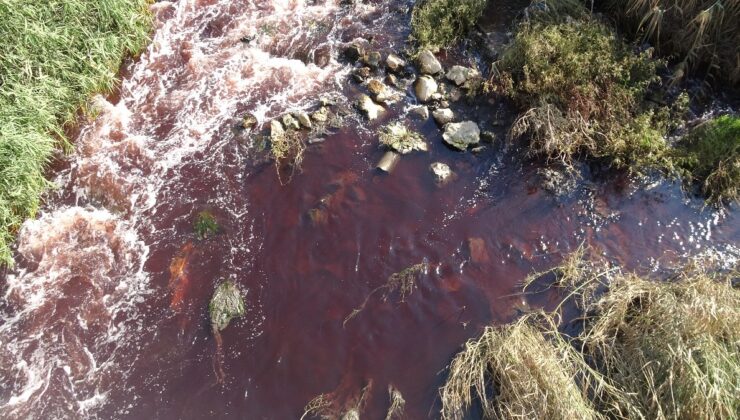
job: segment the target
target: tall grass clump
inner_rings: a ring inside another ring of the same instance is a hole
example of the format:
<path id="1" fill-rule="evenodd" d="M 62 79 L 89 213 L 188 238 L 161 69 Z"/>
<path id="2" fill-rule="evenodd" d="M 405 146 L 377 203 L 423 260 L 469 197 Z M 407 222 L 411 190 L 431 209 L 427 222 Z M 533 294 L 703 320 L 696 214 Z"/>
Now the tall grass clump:
<path id="1" fill-rule="evenodd" d="M 727 202 L 736 202 L 740 200 L 740 117 L 725 115 L 704 122 L 695 128 L 679 142 L 674 153 L 677 168 L 688 182 L 700 184 L 702 192 L 709 202 L 720 205 Z"/>
<path id="2" fill-rule="evenodd" d="M 463 419 L 472 407 L 476 406 L 482 410 L 484 419 L 591 419 L 602 418 L 594 409 L 584 390 L 575 380 L 579 372 L 580 356 L 573 347 L 558 335 L 552 319 L 546 316 L 530 314 L 512 324 L 500 328 L 487 327 L 481 336 L 466 343 L 464 349 L 455 357 L 450 366 L 448 379 L 441 391 L 442 419 Z M 540 327 L 543 322 L 548 326 Z"/>
<path id="3" fill-rule="evenodd" d="M 639 36 L 651 41 L 661 53 L 672 56 L 679 61 L 675 77 L 680 78 L 693 71 L 702 70 L 705 74 L 714 75 L 736 85 L 740 80 L 740 0 L 608 0 L 605 1 L 622 23 Z"/>
<path id="4" fill-rule="evenodd" d="M 412 31 L 411 36 L 420 48 L 436 49 L 450 46 L 468 32 L 482 14 L 486 5 L 486 0 L 420 0 L 415 6 L 412 13 L 411 26 Z"/>
<path id="5" fill-rule="evenodd" d="M 581 330 L 574 338 L 560 333 L 556 315 L 529 314 L 508 326 L 486 328 L 480 338 L 469 341 L 451 363 L 447 380 L 441 392 L 443 418 L 462 419 L 472 408 L 479 407 L 486 418 L 539 418 L 546 419 L 595 418 L 631 419 L 737 419 L 740 407 L 740 290 L 731 283 L 739 272 L 713 273 L 693 267 L 683 269 L 667 280 L 653 280 L 607 268 L 603 263 L 579 261 L 585 254 L 581 251 L 571 258 L 567 258 L 563 266 L 549 271 L 556 274 L 555 284 L 567 291 L 567 299 L 579 302 Z"/>
<path id="6" fill-rule="evenodd" d="M 34 216 L 39 206 L 40 196 L 49 185 L 43 174 L 54 150 L 64 144 L 64 129 L 74 122 L 76 112 L 94 92 L 109 92 L 115 87 L 117 71 L 125 55 L 138 52 L 145 45 L 150 27 L 149 0 L 54 0 L 33 2 L 25 1 L 0 0 L 0 36 L 4 45 L 0 54 L 0 264 L 12 264 L 10 246 L 14 235 L 25 218 Z"/>
<path id="7" fill-rule="evenodd" d="M 649 51 L 637 53 L 617 37 L 611 29 L 588 15 L 583 6 L 577 7 L 570 2 L 552 1 L 520 25 L 514 39 L 496 65 L 498 73 L 494 78 L 494 85 L 512 99 L 521 112 L 511 131 L 511 138 L 528 137 L 530 153 L 569 165 L 579 155 L 604 159 L 618 167 L 641 168 L 659 163 L 666 145 L 663 138 L 665 127 L 659 115 L 645 108 L 643 99 L 650 84 L 657 81 L 656 70 L 661 63 L 651 58 Z M 568 7 L 555 7 L 564 2 Z M 576 19 L 567 17 L 576 13 Z"/>

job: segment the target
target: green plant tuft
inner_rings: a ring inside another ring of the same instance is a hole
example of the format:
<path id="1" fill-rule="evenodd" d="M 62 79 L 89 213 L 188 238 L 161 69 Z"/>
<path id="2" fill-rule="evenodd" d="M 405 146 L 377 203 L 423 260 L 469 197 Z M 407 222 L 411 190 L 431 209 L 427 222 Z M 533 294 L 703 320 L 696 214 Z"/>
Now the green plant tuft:
<path id="1" fill-rule="evenodd" d="M 214 215 L 207 211 L 202 211 L 197 214 L 194 224 L 193 228 L 197 238 L 201 240 L 214 236 L 218 233 L 219 229 L 220 228 Z"/>
<path id="2" fill-rule="evenodd" d="M 150 23 L 147 0 L 54 0 L 33 2 L 25 1 L 0 0 L 0 36 L 3 41 L 3 49 L 0 55 L 0 264 L 12 264 L 11 244 L 14 236 L 24 219 L 35 215 L 38 209 L 41 195 L 50 185 L 44 178 L 44 172 L 55 149 L 65 145 L 64 128 L 75 122 L 75 113 L 94 92 L 111 92 L 115 88 L 117 71 L 125 55 L 138 53 L 147 42 Z"/>
<path id="3" fill-rule="evenodd" d="M 413 10 L 411 22 L 412 32 L 411 36 L 421 49 L 436 49 L 450 46 L 468 32 L 482 14 L 486 5 L 486 0 L 422 0 L 417 3 Z"/>
<path id="4" fill-rule="evenodd" d="M 587 17 L 578 20 L 544 19 L 544 11 L 542 16 L 521 24 L 513 42 L 506 50 L 497 65 L 499 86 L 522 111 L 511 131 L 512 138 L 527 136 L 530 140 L 529 148 L 531 153 L 560 161 L 568 166 L 577 155 L 606 159 L 618 167 L 639 168 L 659 163 L 666 145 L 663 136 L 666 124 L 659 118 L 660 114 L 643 109 L 643 100 L 648 86 L 657 80 L 656 69 L 661 63 L 651 58 L 649 52 L 635 53 L 616 37 L 612 31 L 602 23 Z"/>

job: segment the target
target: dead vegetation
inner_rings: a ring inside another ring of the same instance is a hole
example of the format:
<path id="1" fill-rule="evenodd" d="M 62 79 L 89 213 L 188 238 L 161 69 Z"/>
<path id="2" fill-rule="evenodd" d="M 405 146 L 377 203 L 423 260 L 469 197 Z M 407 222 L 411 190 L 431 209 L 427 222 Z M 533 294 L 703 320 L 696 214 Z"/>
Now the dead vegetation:
<path id="1" fill-rule="evenodd" d="M 352 319 L 364 310 L 370 300 L 376 293 L 383 292 L 381 298 L 385 303 L 393 293 L 398 293 L 400 298 L 399 302 L 405 302 L 406 298 L 412 294 L 416 287 L 417 278 L 428 271 L 428 262 L 423 262 L 408 267 L 401 271 L 393 274 L 389 277 L 386 283 L 372 290 L 360 306 L 352 311 L 343 322 L 344 327 Z"/>
<path id="2" fill-rule="evenodd" d="M 693 266 L 680 270 L 670 279 L 658 281 L 631 274 L 623 274 L 600 263 L 584 261 L 584 251 L 580 248 L 564 265 L 551 271 L 556 277 L 555 285 L 568 291 L 566 299 L 575 299 L 582 304 L 583 330 L 574 338 L 558 332 L 557 315 L 529 314 L 508 326 L 486 328 L 480 338 L 471 340 L 451 363 L 447 382 L 441 390 L 444 419 L 460 419 L 476 404 L 482 409 L 486 418 L 561 418 L 674 419 L 737 419 L 740 408 L 740 292 L 731 282 L 739 273 L 712 273 Z"/>

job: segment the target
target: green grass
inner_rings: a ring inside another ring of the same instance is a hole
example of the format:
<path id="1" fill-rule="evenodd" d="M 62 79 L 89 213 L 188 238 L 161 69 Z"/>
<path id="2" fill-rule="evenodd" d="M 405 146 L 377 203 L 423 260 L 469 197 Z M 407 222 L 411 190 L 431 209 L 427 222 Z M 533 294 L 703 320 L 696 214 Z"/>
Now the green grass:
<path id="1" fill-rule="evenodd" d="M 32 1 L 0 0 L 0 35 L 3 45 L 0 55 L 0 264 L 12 264 L 11 242 L 24 219 L 35 215 L 40 204 L 40 197 L 50 184 L 44 177 L 46 167 L 54 151 L 65 146 L 64 129 L 74 123 L 76 113 L 95 92 L 110 92 L 116 85 L 116 74 L 125 55 L 138 53 L 147 42 L 150 25 L 149 0 L 64 0 Z"/>
<path id="2" fill-rule="evenodd" d="M 710 203 L 719 204 L 727 202 L 740 200 L 740 117 L 725 115 L 707 121 L 695 128 L 683 139 L 679 143 L 674 153 L 676 165 L 686 180 L 692 183 L 698 183 Z"/>
<path id="3" fill-rule="evenodd" d="M 636 53 L 615 35 L 610 28 L 588 15 L 583 7 L 577 8 L 579 19 L 569 19 L 563 10 L 568 11 L 575 6 L 567 1 L 555 1 L 547 13 L 540 13 L 520 25 L 515 37 L 497 64 L 498 74 L 494 79 L 500 90 L 512 99 L 521 112 L 511 131 L 513 138 L 525 137 L 529 139 L 530 153 L 569 164 L 577 155 L 608 159 L 615 166 L 637 168 L 657 162 L 666 146 L 663 136 L 666 126 L 656 114 L 644 108 L 644 97 L 650 84 L 657 81 L 656 70 L 661 64 L 646 53 Z M 569 6 L 558 8 L 553 6 L 561 3 Z"/>
<path id="4" fill-rule="evenodd" d="M 437 49 L 450 46 L 468 32 L 482 14 L 486 5 L 486 0 L 421 0 L 416 3 L 412 13 L 411 25 L 412 31 L 411 38 L 423 49 Z"/>

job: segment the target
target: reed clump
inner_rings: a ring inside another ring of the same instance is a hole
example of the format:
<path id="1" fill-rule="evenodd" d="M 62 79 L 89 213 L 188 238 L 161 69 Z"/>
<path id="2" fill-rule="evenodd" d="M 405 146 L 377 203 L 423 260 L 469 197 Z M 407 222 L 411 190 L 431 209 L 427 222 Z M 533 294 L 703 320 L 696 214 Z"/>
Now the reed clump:
<path id="1" fill-rule="evenodd" d="M 736 419 L 740 410 L 740 400 L 737 393 L 740 386 L 740 292 L 731 282 L 739 273 L 713 273 L 694 267 L 685 268 L 663 282 L 645 278 L 632 274 L 623 274 L 598 264 L 574 263 L 574 259 L 566 259 L 566 266 L 558 271 L 565 280 L 557 285 L 571 291 L 567 298 L 582 297 L 583 329 L 576 337 L 570 337 L 559 332 L 556 315 L 530 314 L 507 326 L 486 328 L 480 338 L 471 340 L 451 363 L 447 382 L 441 390 L 444 418 L 461 418 L 476 404 L 482 409 L 486 418 L 557 418 L 678 419 Z M 606 286 L 606 291 L 596 294 L 590 292 Z"/>
<path id="2" fill-rule="evenodd" d="M 102 2 L 89 0 L 56 0 L 33 2 L 23 2 L 0 0 L 0 36 L 3 41 L 3 49 L 0 55 L 0 264 L 12 264 L 10 245 L 16 232 L 25 218 L 34 216 L 39 206 L 41 195 L 50 185 L 43 175 L 54 151 L 65 145 L 64 129 L 75 122 L 75 113 L 94 92 L 110 92 L 116 85 L 116 75 L 122 59 L 128 54 L 137 54 L 147 42 L 150 23 L 147 0 L 111 0 Z"/>
<path id="3" fill-rule="evenodd" d="M 529 138 L 529 153 L 570 165 L 577 156 L 605 159 L 614 166 L 638 169 L 659 164 L 666 146 L 663 136 L 666 127 L 661 113 L 655 113 L 644 106 L 644 98 L 650 84 L 659 81 L 655 71 L 663 64 L 652 58 L 649 50 L 637 53 L 617 37 L 610 28 L 590 16 L 582 5 L 577 6 L 565 1 L 568 7 L 557 7 L 562 1 L 549 1 L 532 13 L 529 19 L 520 24 L 513 41 L 506 49 L 496 66 L 498 71 L 493 80 L 494 87 L 510 97 L 521 111 L 511 130 L 511 138 Z"/>
<path id="4" fill-rule="evenodd" d="M 486 0 L 424 0 L 416 3 L 412 13 L 411 26 L 412 31 L 411 38 L 422 49 L 435 49 L 447 47 L 453 44 L 469 31 L 483 13 L 486 5 Z"/>
<path id="5" fill-rule="evenodd" d="M 626 28 L 656 46 L 660 53 L 674 57 L 678 62 L 674 76 L 679 79 L 693 72 L 713 76 L 736 85 L 740 82 L 740 13 L 740 1 L 734 0 L 607 0 L 604 1 Z"/>

